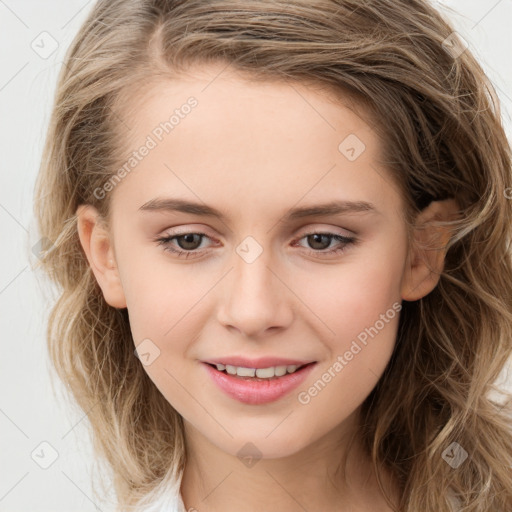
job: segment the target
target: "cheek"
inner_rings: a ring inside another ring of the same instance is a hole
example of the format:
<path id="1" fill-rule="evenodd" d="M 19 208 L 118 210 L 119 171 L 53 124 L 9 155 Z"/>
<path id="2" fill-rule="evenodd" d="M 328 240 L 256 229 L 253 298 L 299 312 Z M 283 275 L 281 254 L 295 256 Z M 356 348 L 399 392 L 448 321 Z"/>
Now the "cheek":
<path id="1" fill-rule="evenodd" d="M 361 404 L 374 388 L 388 363 L 395 345 L 401 307 L 401 301 L 396 282 L 398 272 L 391 267 L 375 263 L 373 267 L 363 266 L 358 272 L 353 266 L 348 273 L 338 272 L 338 277 L 330 279 L 330 286 L 335 289 L 329 295 L 322 295 L 319 291 L 320 286 L 309 292 L 309 305 L 329 328 L 328 335 L 323 339 L 327 354 L 313 381 L 298 391 L 298 402 L 304 406 L 304 414 L 314 409 L 317 420 L 325 428 L 333 428 L 355 410 Z M 333 404 L 340 405 L 333 410 Z"/>
<path id="2" fill-rule="evenodd" d="M 131 331 L 136 345 L 142 340 L 148 338 L 155 341 L 164 351 L 184 352 L 186 347 L 197 333 L 198 317 L 201 311 L 202 301 L 219 278 L 214 271 L 206 268 L 200 270 L 194 265 L 178 264 L 165 254 L 162 248 L 138 247 L 126 247 L 119 263 L 120 271 L 129 314 Z"/>
<path id="3" fill-rule="evenodd" d="M 310 389 L 303 389 L 302 404 L 313 400 L 318 410 L 329 410 L 333 400 L 345 404 L 339 411 L 340 417 L 359 406 L 374 387 L 389 361 L 395 345 L 401 307 L 400 283 L 405 255 L 405 245 L 401 245 L 401 239 L 380 246 L 380 251 L 361 251 L 352 259 L 347 259 L 339 266 L 335 266 L 329 273 L 317 274 L 314 287 L 304 277 L 303 290 L 307 290 L 308 306 L 323 322 L 322 332 L 326 333 L 324 340 L 328 355 L 319 370 L 317 382 Z M 335 421 L 340 419 L 337 414 Z"/>
<path id="4" fill-rule="evenodd" d="M 322 382 L 328 382 L 326 392 L 322 392 L 318 398 L 316 406 L 328 408 L 331 400 L 343 400 L 346 409 L 351 410 L 361 404 L 375 386 L 390 359 L 395 345 L 401 307 L 400 283 L 405 255 L 405 245 L 401 246 L 398 239 L 395 244 L 383 245 L 380 254 L 373 252 L 371 257 L 363 258 L 345 268 L 340 267 L 336 276 L 331 276 L 330 283 L 331 293 L 322 298 L 317 287 L 317 293 L 310 292 L 309 297 L 322 319 L 335 334 L 331 334 L 328 348 L 330 354 L 320 373 Z M 323 383 L 311 390 L 310 399 L 323 389 Z"/>
<path id="5" fill-rule="evenodd" d="M 403 268 L 403 254 L 399 251 L 389 248 L 384 248 L 379 255 L 372 251 L 367 256 L 362 253 L 355 254 L 328 272 L 317 273 L 314 279 L 314 287 L 310 276 L 303 275 L 301 289 L 307 298 L 307 305 L 323 322 L 326 327 L 326 332 L 341 349 L 348 340 L 355 338 L 367 328 L 374 325 L 395 304 L 401 302 L 400 285 Z"/>
<path id="6" fill-rule="evenodd" d="M 169 273 L 169 269 L 154 259 L 155 249 L 146 244 L 138 243 L 129 244 L 121 238 L 118 244 L 118 264 L 129 315 L 131 331 L 136 345 L 143 339 L 161 339 L 163 333 L 172 327 L 173 312 L 178 305 L 176 299 L 176 284 Z"/>

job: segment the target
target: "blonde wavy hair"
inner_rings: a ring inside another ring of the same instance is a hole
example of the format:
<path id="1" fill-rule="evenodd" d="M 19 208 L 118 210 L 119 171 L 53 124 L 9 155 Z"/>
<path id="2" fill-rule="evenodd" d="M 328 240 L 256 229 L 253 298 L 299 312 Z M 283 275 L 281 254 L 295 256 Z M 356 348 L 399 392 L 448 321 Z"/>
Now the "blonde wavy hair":
<path id="1" fill-rule="evenodd" d="M 314 83 L 343 96 L 351 95 L 371 116 L 373 126 L 385 143 L 385 162 L 406 200 L 405 218 L 411 226 L 417 214 L 433 200 L 455 197 L 463 215 L 455 221 L 440 281 L 432 292 L 418 301 L 403 303 L 395 351 L 381 379 L 362 405 L 360 435 L 377 472 L 385 466 L 396 476 L 401 492 L 400 512 L 449 512 L 448 494 L 452 492 L 465 512 L 512 511 L 512 448 L 510 396 L 497 400 L 496 380 L 512 353 L 512 200 L 511 149 L 502 124 L 499 102 L 494 88 L 469 49 L 453 56 L 445 42 L 455 30 L 431 4 L 419 0 L 103 0 L 96 4 L 69 49 L 60 76 L 35 195 L 35 211 L 41 236 L 48 240 L 40 263 L 60 291 L 49 318 L 47 335 L 49 352 L 57 373 L 90 421 L 95 452 L 110 470 L 120 510 L 133 508 L 169 483 L 185 467 L 186 455 L 182 419 L 152 383 L 134 352 L 127 311 L 107 305 L 81 248 L 77 232 L 76 211 L 80 204 L 91 204 L 107 219 L 110 200 L 96 198 L 93 192 L 113 175 L 128 146 L 117 107 L 152 79 L 176 76 L 188 64 L 222 61 L 255 80 L 279 80 Z M 454 441 L 466 450 L 469 458 L 455 470 L 441 455 Z"/>

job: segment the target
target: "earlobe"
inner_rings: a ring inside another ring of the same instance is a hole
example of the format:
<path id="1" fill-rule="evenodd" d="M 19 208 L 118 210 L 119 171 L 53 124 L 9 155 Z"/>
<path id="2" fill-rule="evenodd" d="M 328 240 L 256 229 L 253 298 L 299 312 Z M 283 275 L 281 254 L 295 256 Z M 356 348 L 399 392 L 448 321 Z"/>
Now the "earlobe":
<path id="1" fill-rule="evenodd" d="M 412 245 L 407 258 L 402 281 L 401 294 L 403 300 L 415 301 L 429 294 L 437 285 L 444 267 L 447 247 L 452 235 L 452 227 L 438 224 L 435 221 L 451 221 L 456 218 L 459 208 L 454 198 L 440 201 L 434 201 L 417 216 L 413 236 Z"/>
<path id="2" fill-rule="evenodd" d="M 126 308 L 126 302 L 117 266 L 112 243 L 108 229 L 98 212 L 92 205 L 80 205 L 77 209 L 76 213 L 77 217 L 77 228 L 80 241 L 92 271 L 103 293 L 106 302 L 110 305 L 116 308 Z"/>

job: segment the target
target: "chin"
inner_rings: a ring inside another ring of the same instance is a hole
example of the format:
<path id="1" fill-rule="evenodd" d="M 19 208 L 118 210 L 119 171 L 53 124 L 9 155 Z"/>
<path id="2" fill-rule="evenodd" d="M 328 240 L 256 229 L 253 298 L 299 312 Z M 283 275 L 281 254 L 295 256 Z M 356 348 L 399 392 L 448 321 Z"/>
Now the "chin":
<path id="1" fill-rule="evenodd" d="M 307 446 L 307 440 L 300 440 L 290 436 L 290 432 L 283 429 L 281 433 L 274 432 L 268 435 L 275 426 L 264 433 L 260 432 L 252 435 L 246 430 L 238 436 L 232 431 L 234 439 L 228 439 L 223 442 L 219 443 L 218 440 L 211 439 L 209 440 L 224 452 L 237 457 L 248 460 L 252 457 L 255 459 L 275 459 L 288 457 L 293 455 Z"/>

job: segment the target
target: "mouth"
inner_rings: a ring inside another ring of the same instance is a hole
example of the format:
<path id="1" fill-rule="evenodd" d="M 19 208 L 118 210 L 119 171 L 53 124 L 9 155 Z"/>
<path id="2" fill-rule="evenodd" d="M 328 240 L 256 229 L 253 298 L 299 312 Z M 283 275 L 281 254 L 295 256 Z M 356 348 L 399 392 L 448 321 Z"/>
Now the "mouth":
<path id="1" fill-rule="evenodd" d="M 272 367 L 251 368 L 247 367 L 237 367 L 220 363 L 201 362 L 214 385 L 228 397 L 242 403 L 249 405 L 261 405 L 277 401 L 289 394 L 306 380 L 317 364 L 317 361 L 296 365 L 283 365 Z"/>
<path id="2" fill-rule="evenodd" d="M 272 366 L 264 368 L 255 368 L 239 367 L 232 365 L 226 365 L 219 363 L 204 363 L 206 364 L 218 372 L 242 380 L 248 380 L 256 382 L 273 381 L 281 378 L 287 375 L 299 372 L 305 368 L 317 363 L 315 361 L 310 363 L 295 365 L 286 365 Z"/>

